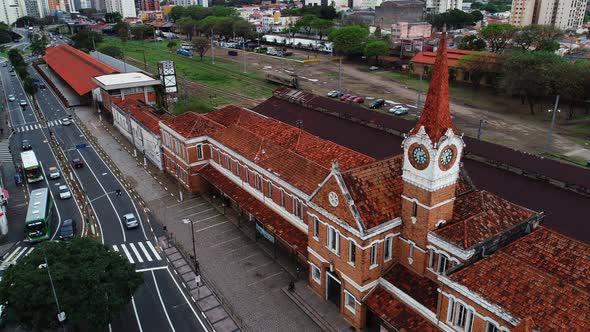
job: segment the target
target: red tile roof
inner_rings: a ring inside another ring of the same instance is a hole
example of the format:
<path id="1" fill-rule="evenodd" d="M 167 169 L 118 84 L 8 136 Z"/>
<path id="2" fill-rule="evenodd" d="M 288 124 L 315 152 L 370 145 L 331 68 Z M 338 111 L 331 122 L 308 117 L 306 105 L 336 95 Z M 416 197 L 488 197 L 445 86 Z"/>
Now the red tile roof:
<path id="1" fill-rule="evenodd" d="M 381 286 L 377 286 L 375 290 L 369 295 L 365 301 L 366 305 L 383 320 L 399 331 L 412 331 L 429 332 L 440 331 L 427 320 L 397 299 Z"/>
<path id="2" fill-rule="evenodd" d="M 430 310 L 436 312 L 438 296 L 438 284 L 427 278 L 419 275 L 411 271 L 401 264 L 397 263 L 383 276 L 383 278 L 405 293 L 407 294 Z"/>
<path id="3" fill-rule="evenodd" d="M 50 68 L 56 72 L 71 88 L 75 90 L 78 95 L 82 96 L 88 93 L 97 87 L 97 83 L 93 81 L 93 77 L 109 74 L 119 73 L 118 70 L 96 59 L 85 53 L 66 44 L 47 48 L 45 56 L 43 58 Z"/>
<path id="4" fill-rule="evenodd" d="M 281 239 L 301 254 L 307 257 L 307 251 L 308 237 L 303 231 L 294 226 L 254 197 L 246 191 L 235 184 L 221 173 L 214 169 L 211 165 L 207 165 L 198 171 L 201 176 L 228 196 L 242 208 L 252 215 L 263 224 L 265 228 Z"/>
<path id="5" fill-rule="evenodd" d="M 437 143 L 444 134 L 450 129 L 456 133 L 458 132 L 451 118 L 449 104 L 449 89 L 448 64 L 446 42 L 446 35 L 444 32 L 442 37 L 441 37 L 430 84 L 423 111 L 419 120 L 410 134 L 416 134 L 422 126 L 434 144 Z"/>
<path id="6" fill-rule="evenodd" d="M 438 235 L 450 242 L 456 245 L 466 249 L 493 237 L 535 215 L 535 212 L 506 200 L 492 193 L 485 191 L 476 190 L 460 196 L 455 201 L 452 220 L 434 231 Z"/>
<path id="7" fill-rule="evenodd" d="M 472 291 L 510 312 L 513 316 L 529 320 L 541 331 L 590 331 L 590 245 L 572 239 L 544 227 L 540 227 L 532 233 L 499 250 L 492 255 L 450 275 L 450 279 L 467 287 Z"/>
<path id="8" fill-rule="evenodd" d="M 192 112 L 187 112 L 161 122 L 172 129 L 177 133 L 187 139 L 189 139 L 201 136 L 207 135 L 224 127 L 222 125 L 200 114 Z"/>
<path id="9" fill-rule="evenodd" d="M 143 102 L 138 100 L 132 99 L 126 99 L 115 104 L 122 110 L 130 113 L 132 117 L 143 125 L 149 130 L 157 135 L 161 135 L 159 123 L 162 120 L 166 120 L 171 119 L 174 117 L 167 113 L 161 114 L 157 114 L 155 108 L 151 106 L 147 105 Z"/>

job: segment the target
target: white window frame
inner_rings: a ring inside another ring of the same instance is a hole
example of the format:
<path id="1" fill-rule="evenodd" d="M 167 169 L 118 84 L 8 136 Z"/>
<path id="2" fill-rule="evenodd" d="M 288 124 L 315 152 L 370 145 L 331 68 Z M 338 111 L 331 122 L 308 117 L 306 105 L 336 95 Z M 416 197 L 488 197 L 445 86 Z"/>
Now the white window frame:
<path id="1" fill-rule="evenodd" d="M 356 246 L 355 242 L 351 239 L 349 239 L 349 253 L 348 262 L 353 266 L 355 265 L 356 261 Z"/>
<path id="2" fill-rule="evenodd" d="M 434 250 L 430 249 L 429 250 L 429 259 L 428 268 L 433 270 L 434 269 L 435 259 L 435 254 Z"/>
<path id="3" fill-rule="evenodd" d="M 258 191 L 262 192 L 262 177 L 257 173 L 255 173 L 255 187 Z"/>
<path id="4" fill-rule="evenodd" d="M 298 218 L 298 219 L 303 220 L 303 204 L 301 200 L 299 198 L 293 197 L 293 212 L 292 214 Z"/>
<path id="5" fill-rule="evenodd" d="M 285 197 L 285 193 L 284 189 L 281 188 L 280 191 L 281 195 L 280 196 L 280 203 L 282 204 L 280 204 L 282 208 L 285 208 L 286 202 Z"/>
<path id="6" fill-rule="evenodd" d="M 250 173 L 248 168 L 249 167 L 245 166 L 245 182 L 249 185 L 250 185 L 249 176 Z"/>
<path id="7" fill-rule="evenodd" d="M 409 264 L 412 264 L 414 260 L 414 250 L 415 244 L 413 242 L 409 242 L 409 246 L 408 259 Z"/>
<path id="8" fill-rule="evenodd" d="M 378 250 L 378 245 L 377 243 L 373 243 L 371 246 L 370 255 L 370 269 L 374 268 L 378 266 L 377 262 Z"/>
<path id="9" fill-rule="evenodd" d="M 448 267 L 449 258 L 446 255 L 442 254 L 439 253 L 438 258 L 437 273 L 441 274 L 445 274 Z M 444 260 L 444 265 L 443 263 Z M 441 269 L 442 266 L 442 271 Z"/>
<path id="10" fill-rule="evenodd" d="M 393 255 L 393 251 L 392 253 L 393 247 L 393 236 L 391 235 L 385 237 L 384 246 L 384 262 L 386 262 L 392 259 Z"/>
<path id="11" fill-rule="evenodd" d="M 272 190 L 273 186 L 272 181 L 269 180 L 267 183 L 268 187 L 267 189 L 268 189 L 267 197 L 270 198 L 272 198 Z"/>
<path id="12" fill-rule="evenodd" d="M 486 320 L 485 323 L 486 323 L 485 328 L 485 332 L 501 332 L 499 324 L 494 321 L 488 320 Z"/>
<path id="13" fill-rule="evenodd" d="M 450 311 L 447 316 L 447 320 L 456 331 L 465 332 L 471 332 L 473 325 L 474 311 L 464 303 L 456 300 L 450 299 L 449 303 L 449 307 Z M 464 324 L 460 324 L 459 319 L 462 317 Z"/>
<path id="14" fill-rule="evenodd" d="M 312 273 L 312 278 L 317 284 L 321 285 L 321 269 L 314 264 L 310 262 Z M 316 270 L 319 275 L 318 278 L 316 278 L 314 272 L 315 274 Z"/>
<path id="15" fill-rule="evenodd" d="M 344 292 L 345 294 L 345 305 L 346 309 L 355 315 L 356 315 L 356 299 L 352 294 L 345 290 Z M 353 306 L 349 305 L 349 300 L 352 300 Z"/>
<path id="16" fill-rule="evenodd" d="M 197 153 L 197 158 L 198 160 L 202 160 L 204 159 L 203 150 L 203 146 L 202 144 L 198 144 L 196 147 Z"/>
<path id="17" fill-rule="evenodd" d="M 340 235 L 338 231 L 334 227 L 328 226 L 327 239 L 327 247 L 330 251 L 339 256 L 340 242 Z"/>
<path id="18" fill-rule="evenodd" d="M 313 220 L 313 236 L 316 241 L 319 241 L 319 231 L 320 223 L 318 218 L 316 217 L 314 217 Z"/>

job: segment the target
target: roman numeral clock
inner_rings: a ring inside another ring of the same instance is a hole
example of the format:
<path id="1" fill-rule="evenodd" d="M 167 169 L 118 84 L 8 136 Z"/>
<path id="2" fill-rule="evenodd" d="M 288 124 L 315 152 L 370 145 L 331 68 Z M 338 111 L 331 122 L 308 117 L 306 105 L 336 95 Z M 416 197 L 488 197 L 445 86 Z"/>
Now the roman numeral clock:
<path id="1" fill-rule="evenodd" d="M 169 60 L 164 61 L 159 61 L 159 72 L 162 86 L 164 87 L 165 96 L 165 100 L 167 108 L 169 108 L 177 101 L 178 91 L 176 74 L 175 63 Z"/>

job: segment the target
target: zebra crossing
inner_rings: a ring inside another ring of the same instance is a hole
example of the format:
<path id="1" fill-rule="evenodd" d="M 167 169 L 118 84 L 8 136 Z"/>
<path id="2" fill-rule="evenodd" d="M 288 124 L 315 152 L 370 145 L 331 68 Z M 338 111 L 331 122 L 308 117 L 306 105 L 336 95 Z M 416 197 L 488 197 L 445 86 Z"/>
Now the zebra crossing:
<path id="1" fill-rule="evenodd" d="M 13 158 L 9 148 L 9 140 L 4 140 L 0 142 L 0 163 L 11 163 L 13 162 Z"/>
<path id="2" fill-rule="evenodd" d="M 14 264 L 20 259 L 29 255 L 35 248 L 36 247 L 21 246 L 17 246 L 14 250 L 4 256 L 3 259 L 2 265 L 9 264 Z"/>
<path id="3" fill-rule="evenodd" d="M 18 132 L 24 132 L 41 129 L 45 127 L 38 123 L 36 124 L 24 125 L 17 127 L 15 127 L 15 131 Z M 63 121 L 63 120 L 59 119 L 61 120 L 56 120 L 48 121 L 47 126 L 47 127 L 51 127 L 55 126 L 62 125 Z"/>
<path id="4" fill-rule="evenodd" d="M 135 264 L 144 263 L 163 260 L 162 258 L 156 249 L 150 241 L 146 241 L 144 242 L 128 243 L 124 243 L 117 245 L 112 245 L 113 250 L 120 253 L 127 258 L 130 263 Z"/>

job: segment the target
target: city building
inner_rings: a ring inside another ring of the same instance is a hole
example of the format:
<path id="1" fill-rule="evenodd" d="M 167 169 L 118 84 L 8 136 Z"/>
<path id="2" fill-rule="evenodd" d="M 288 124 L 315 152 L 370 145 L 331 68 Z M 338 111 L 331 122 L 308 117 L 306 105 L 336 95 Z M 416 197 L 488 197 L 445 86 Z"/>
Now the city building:
<path id="1" fill-rule="evenodd" d="M 160 1 L 158 0 L 140 0 L 139 5 L 140 11 L 159 11 L 160 9 Z"/>
<path id="2" fill-rule="evenodd" d="M 27 16 L 38 18 L 41 18 L 45 16 L 45 14 L 43 6 L 43 0 L 24 0 L 26 13 L 27 13 Z"/>
<path id="3" fill-rule="evenodd" d="M 105 6 L 107 12 L 118 12 L 125 18 L 136 18 L 137 16 L 134 0 L 105 0 Z"/>
<path id="4" fill-rule="evenodd" d="M 437 14 L 446 12 L 453 9 L 457 9 L 461 10 L 463 6 L 463 0 L 426 0 L 426 9 L 428 13 L 433 14 Z"/>
<path id="5" fill-rule="evenodd" d="M 0 1 L 0 22 L 4 22 L 10 25 L 15 22 L 18 18 L 26 15 L 26 10 L 23 3 L 22 7 L 20 0 L 7 0 L 5 1 Z"/>
<path id="6" fill-rule="evenodd" d="M 199 5 L 204 7 L 208 7 L 208 0 L 175 0 L 174 3 L 176 5 L 180 6 L 184 6 Z"/>
<path id="7" fill-rule="evenodd" d="M 420 0 L 400 0 L 398 1 L 390 1 L 384 2 L 379 6 L 375 7 L 375 19 L 374 26 L 388 27 L 401 22 L 411 23 L 424 22 L 426 11 L 425 2 Z"/>
<path id="8" fill-rule="evenodd" d="M 61 6 L 60 7 L 60 2 L 63 3 L 63 0 L 47 0 L 47 8 L 49 12 L 63 10 Z"/>
<path id="9" fill-rule="evenodd" d="M 97 11 L 102 12 L 106 11 L 106 0 L 91 0 L 92 6 L 92 8 L 96 9 Z"/>
<path id="10" fill-rule="evenodd" d="M 391 37 L 393 41 L 397 41 L 403 39 L 411 39 L 409 40 L 427 38 L 431 36 L 432 28 L 431 24 L 424 22 L 420 22 L 410 23 L 401 21 L 396 24 L 391 24 Z"/>
<path id="11" fill-rule="evenodd" d="M 517 26 L 525 26 L 533 24 L 546 25 L 552 25 L 562 30 L 571 29 L 576 30 L 582 26 L 587 4 L 587 0 L 515 0 L 512 5 L 510 23 Z"/>
<path id="12" fill-rule="evenodd" d="M 113 105 L 129 99 L 139 100 L 148 105 L 155 105 L 156 101 L 156 96 L 155 87 L 161 84 L 160 80 L 152 77 L 140 72 L 128 72 L 126 73 L 117 73 L 98 76 L 93 77 L 93 81 L 96 82 L 98 91 L 94 94 L 95 100 L 101 103 L 104 110 L 111 113 L 113 112 Z"/>

